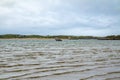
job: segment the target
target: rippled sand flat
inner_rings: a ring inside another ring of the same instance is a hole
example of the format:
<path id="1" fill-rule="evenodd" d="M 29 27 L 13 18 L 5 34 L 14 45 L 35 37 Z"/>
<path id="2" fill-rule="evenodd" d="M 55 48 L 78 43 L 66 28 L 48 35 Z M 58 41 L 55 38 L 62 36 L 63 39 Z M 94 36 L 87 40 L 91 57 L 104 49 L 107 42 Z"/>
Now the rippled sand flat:
<path id="1" fill-rule="evenodd" d="M 0 40 L 0 80 L 67 80 L 65 79 L 72 80 L 120 80 L 120 41 L 118 40 L 69 40 L 63 40 L 62 42 L 58 42 L 53 40 L 17 40 L 11 39 L 13 40 L 9 40 L 5 39 L 7 40 Z"/>

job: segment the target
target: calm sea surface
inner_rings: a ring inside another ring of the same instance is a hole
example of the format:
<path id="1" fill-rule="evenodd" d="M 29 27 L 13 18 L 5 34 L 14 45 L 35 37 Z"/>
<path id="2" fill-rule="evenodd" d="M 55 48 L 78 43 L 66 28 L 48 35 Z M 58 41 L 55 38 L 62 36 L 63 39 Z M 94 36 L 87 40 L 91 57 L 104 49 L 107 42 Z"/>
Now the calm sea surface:
<path id="1" fill-rule="evenodd" d="M 60 42 L 53 40 L 37 40 L 39 39 L 33 40 L 29 40 L 9 39 L 1 40 L 0 41 L 0 80 L 66 80 L 64 79 L 73 80 L 120 80 L 120 40 L 64 40 Z"/>

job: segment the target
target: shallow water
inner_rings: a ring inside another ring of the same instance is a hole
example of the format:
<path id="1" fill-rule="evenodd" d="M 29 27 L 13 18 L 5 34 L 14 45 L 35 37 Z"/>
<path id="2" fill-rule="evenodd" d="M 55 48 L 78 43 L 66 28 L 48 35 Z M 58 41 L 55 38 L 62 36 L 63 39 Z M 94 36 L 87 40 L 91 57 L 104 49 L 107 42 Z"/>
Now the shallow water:
<path id="1" fill-rule="evenodd" d="M 62 42 L 58 42 L 54 40 L 30 40 L 8 39 L 2 40 L 0 40 L 0 80 L 66 80 L 64 79 L 73 80 L 120 80 L 120 41 L 118 40 L 63 40 Z"/>

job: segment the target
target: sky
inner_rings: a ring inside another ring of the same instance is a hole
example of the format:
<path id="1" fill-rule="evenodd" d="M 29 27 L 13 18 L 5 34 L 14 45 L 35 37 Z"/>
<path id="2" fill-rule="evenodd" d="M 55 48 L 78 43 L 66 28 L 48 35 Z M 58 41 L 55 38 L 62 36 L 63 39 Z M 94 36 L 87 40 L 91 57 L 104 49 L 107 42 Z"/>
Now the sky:
<path id="1" fill-rule="evenodd" d="M 77 35 L 77 36 L 81 35 L 86 36 L 97 36 L 116 35 L 120 35 L 120 0 L 0 0 L 0 34 L 26 34 L 49 35 Z"/>

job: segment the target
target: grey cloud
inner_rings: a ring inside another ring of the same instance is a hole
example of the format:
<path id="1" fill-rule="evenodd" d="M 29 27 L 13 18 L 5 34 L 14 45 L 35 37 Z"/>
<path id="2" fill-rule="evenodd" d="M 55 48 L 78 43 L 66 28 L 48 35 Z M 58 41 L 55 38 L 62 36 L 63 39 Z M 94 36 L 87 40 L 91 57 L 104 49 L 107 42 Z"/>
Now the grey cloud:
<path id="1" fill-rule="evenodd" d="M 18 0 L 2 0 L 0 4 L 0 10 L 3 12 L 0 12 L 0 34 L 3 33 L 9 33 L 14 32 L 14 33 L 18 32 L 22 34 L 27 34 L 31 33 L 40 34 L 61 34 L 86 35 L 87 32 L 92 35 L 100 35 L 116 34 L 120 34 L 119 28 L 120 24 L 120 18 L 119 20 L 120 14 L 120 0 L 45 0 Z M 23 28 L 25 29 L 23 30 L 19 30 Z M 113 30 L 114 28 L 114 32 Z"/>

